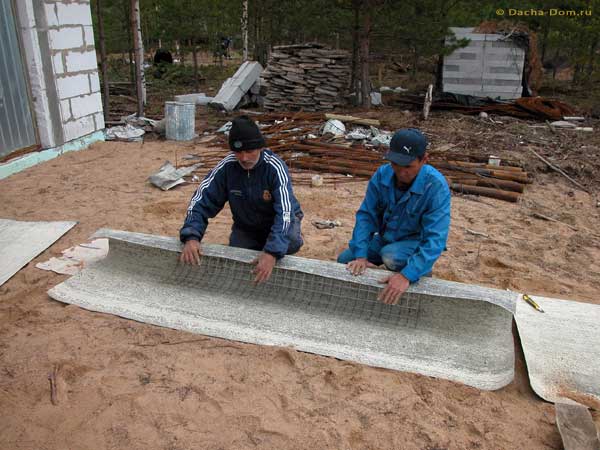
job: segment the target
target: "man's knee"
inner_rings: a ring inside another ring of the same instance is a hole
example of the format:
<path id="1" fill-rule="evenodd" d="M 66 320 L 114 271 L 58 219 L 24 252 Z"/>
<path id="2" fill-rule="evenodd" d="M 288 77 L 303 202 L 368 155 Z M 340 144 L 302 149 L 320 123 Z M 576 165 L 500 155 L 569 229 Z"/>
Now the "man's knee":
<path id="1" fill-rule="evenodd" d="M 351 250 L 349 248 L 345 250 L 337 257 L 337 262 L 342 264 L 346 264 L 355 259 L 353 254 Z"/>
<path id="2" fill-rule="evenodd" d="M 382 251 L 381 256 L 383 263 L 388 270 L 393 271 L 401 271 L 406 265 L 407 261 L 403 259 L 398 259 L 392 252 L 388 252 Z"/>
<path id="3" fill-rule="evenodd" d="M 297 216 L 292 224 L 289 236 L 288 250 L 286 254 L 291 255 L 297 253 L 301 248 L 304 244 L 303 236 L 301 230 L 301 224 L 303 216 Z"/>
<path id="4" fill-rule="evenodd" d="M 290 240 L 288 247 L 287 255 L 292 255 L 296 253 L 300 250 L 304 243 L 304 241 L 301 234 L 294 239 Z"/>
<path id="5" fill-rule="evenodd" d="M 381 249 L 380 254 L 383 262 L 388 270 L 400 272 L 406 265 L 409 259 L 415 252 L 420 242 L 416 240 L 405 240 L 387 244 Z"/>

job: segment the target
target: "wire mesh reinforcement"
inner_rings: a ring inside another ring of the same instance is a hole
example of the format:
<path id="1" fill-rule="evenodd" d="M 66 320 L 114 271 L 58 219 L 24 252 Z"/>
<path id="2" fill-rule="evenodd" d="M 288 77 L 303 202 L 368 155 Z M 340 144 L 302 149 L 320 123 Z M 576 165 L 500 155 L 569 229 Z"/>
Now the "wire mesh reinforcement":
<path id="1" fill-rule="evenodd" d="M 397 305 L 386 305 L 376 299 L 380 288 L 297 271 L 275 268 L 269 280 L 258 285 L 253 284 L 252 265 L 224 258 L 203 256 L 199 266 L 178 264 L 170 274 L 162 281 L 166 284 L 190 287 L 242 299 L 249 299 L 255 304 L 276 304 L 313 313 L 327 314 L 333 316 L 354 318 L 392 327 L 401 326 L 416 327 L 419 318 L 420 296 L 409 293 L 404 293 Z"/>

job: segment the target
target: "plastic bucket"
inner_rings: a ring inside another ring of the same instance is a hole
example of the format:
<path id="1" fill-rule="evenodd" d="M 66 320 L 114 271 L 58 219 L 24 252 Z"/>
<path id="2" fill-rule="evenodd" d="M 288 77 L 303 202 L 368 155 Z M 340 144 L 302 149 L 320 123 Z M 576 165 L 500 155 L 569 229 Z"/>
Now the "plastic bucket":
<path id="1" fill-rule="evenodd" d="M 165 102 L 166 136 L 167 140 L 186 141 L 192 140 L 195 136 L 195 104 L 181 102 L 170 101 Z"/>

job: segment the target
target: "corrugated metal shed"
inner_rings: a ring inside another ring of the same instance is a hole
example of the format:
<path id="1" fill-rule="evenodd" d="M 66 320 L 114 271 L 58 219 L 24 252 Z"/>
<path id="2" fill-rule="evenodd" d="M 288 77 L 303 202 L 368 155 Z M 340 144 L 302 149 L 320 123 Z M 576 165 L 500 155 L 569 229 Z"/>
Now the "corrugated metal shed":
<path id="1" fill-rule="evenodd" d="M 18 38 L 16 25 L 10 1 L 0 0 L 0 157 L 7 155 L 14 151 L 33 146 L 37 141 L 30 107 L 28 90 Z"/>
<path id="2" fill-rule="evenodd" d="M 522 89 L 522 79 L 525 51 L 510 40 L 499 34 L 487 34 L 473 33 L 474 28 L 451 28 L 457 39 L 467 38 L 471 41 L 467 47 L 459 49 L 444 58 L 443 75 L 443 88 L 444 92 L 494 98 L 511 99 L 521 98 Z"/>

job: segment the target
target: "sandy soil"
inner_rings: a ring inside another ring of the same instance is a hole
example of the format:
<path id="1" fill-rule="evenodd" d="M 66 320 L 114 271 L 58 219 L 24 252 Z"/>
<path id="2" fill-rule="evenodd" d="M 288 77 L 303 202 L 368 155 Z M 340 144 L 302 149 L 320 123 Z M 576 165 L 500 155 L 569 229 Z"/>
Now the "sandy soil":
<path id="1" fill-rule="evenodd" d="M 0 217 L 22 220 L 78 220 L 78 225 L 0 288 L 0 449 L 239 449 L 243 448 L 422 449 L 463 449 L 562 448 L 552 406 L 536 396 L 530 388 L 518 342 L 515 381 L 500 391 L 486 392 L 443 380 L 375 368 L 282 348 L 255 346 L 165 329 L 65 305 L 51 300 L 45 292 L 67 277 L 35 269 L 34 264 L 58 255 L 62 249 L 83 242 L 99 227 L 176 236 L 195 185 L 188 184 L 165 193 L 147 184 L 146 177 L 177 152 L 203 153 L 201 144 L 145 143 L 100 143 L 83 152 L 71 153 L 0 181 Z M 595 199 L 555 175 L 540 174 L 518 205 L 493 200 L 454 196 L 449 245 L 433 271 L 436 277 L 600 304 L 600 273 L 599 214 Z M 362 198 L 366 184 L 361 182 L 325 188 L 297 187 L 296 192 L 306 214 L 304 229 L 306 244 L 299 256 L 331 260 L 344 248 L 351 234 L 354 213 Z M 232 216 L 227 209 L 211 222 L 205 242 L 226 243 Z M 315 218 L 342 220 L 343 227 L 320 231 L 309 224 Z M 58 405 L 51 404 L 48 373 L 57 370 Z M 564 223 L 542 221 L 531 217 L 532 211 L 552 216 Z M 594 421 L 600 425 L 600 413 L 594 412 Z M 471 235 L 467 229 L 490 236 Z"/>

